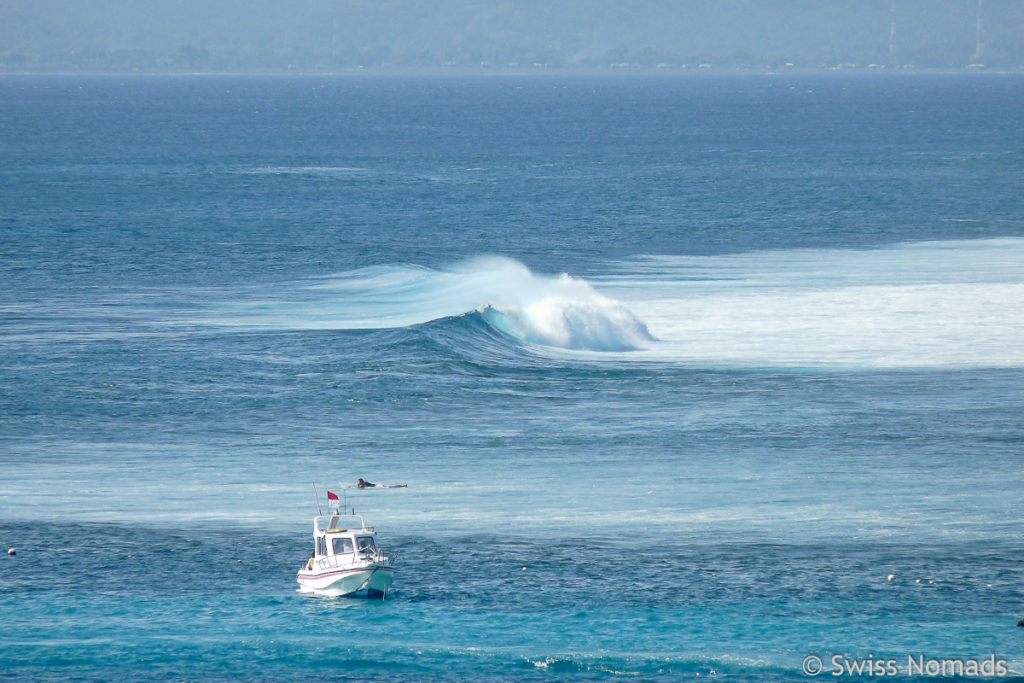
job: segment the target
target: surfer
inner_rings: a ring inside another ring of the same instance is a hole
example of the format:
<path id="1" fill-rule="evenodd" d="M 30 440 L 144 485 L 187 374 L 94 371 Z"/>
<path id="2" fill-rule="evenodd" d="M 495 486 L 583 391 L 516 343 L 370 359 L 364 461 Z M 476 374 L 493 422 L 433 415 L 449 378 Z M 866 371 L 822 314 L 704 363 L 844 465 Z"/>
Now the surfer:
<path id="1" fill-rule="evenodd" d="M 408 484 L 387 485 L 389 484 L 376 484 L 366 481 L 362 478 L 358 478 L 356 486 L 360 489 L 369 488 L 407 488 Z"/>

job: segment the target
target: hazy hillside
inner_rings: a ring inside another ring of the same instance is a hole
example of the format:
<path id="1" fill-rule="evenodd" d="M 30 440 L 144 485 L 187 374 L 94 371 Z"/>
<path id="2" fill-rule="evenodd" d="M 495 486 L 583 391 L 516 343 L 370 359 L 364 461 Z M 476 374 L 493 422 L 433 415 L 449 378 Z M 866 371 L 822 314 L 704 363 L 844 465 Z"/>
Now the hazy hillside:
<path id="1" fill-rule="evenodd" d="M 486 2 L 471 0 L 289 0 L 3 0 L 0 4 L 0 68 L 7 70 L 83 70 L 212 71 L 278 70 L 329 71 L 362 67 L 573 68 L 693 68 L 698 66 L 764 68 L 786 66 L 830 67 L 840 64 L 961 68 L 977 61 L 991 67 L 1020 68 L 1024 65 L 1024 3 L 1019 0 L 983 0 L 982 55 L 976 55 L 979 0 L 896 0 L 894 14 L 892 0 L 525 0 Z"/>

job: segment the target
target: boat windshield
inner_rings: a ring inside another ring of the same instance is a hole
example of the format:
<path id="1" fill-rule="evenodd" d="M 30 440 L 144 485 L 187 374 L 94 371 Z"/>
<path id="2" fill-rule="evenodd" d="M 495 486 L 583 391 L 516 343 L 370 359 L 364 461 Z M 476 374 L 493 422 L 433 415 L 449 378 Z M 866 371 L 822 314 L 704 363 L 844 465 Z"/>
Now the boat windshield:
<path id="1" fill-rule="evenodd" d="M 372 536 L 362 536 L 357 538 L 358 548 L 361 551 L 375 551 L 376 549 L 374 540 Z"/>

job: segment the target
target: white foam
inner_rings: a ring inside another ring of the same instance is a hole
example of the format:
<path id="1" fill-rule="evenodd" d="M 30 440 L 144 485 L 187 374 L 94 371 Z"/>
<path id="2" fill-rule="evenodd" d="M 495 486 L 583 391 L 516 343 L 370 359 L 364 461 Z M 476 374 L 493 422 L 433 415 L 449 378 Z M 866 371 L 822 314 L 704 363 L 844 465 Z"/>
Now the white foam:
<path id="1" fill-rule="evenodd" d="M 499 313 L 488 317 L 496 326 L 528 342 L 557 348 L 599 351 L 626 351 L 643 347 L 652 340 L 645 325 L 627 308 L 617 301 L 599 294 L 586 282 L 564 274 L 557 278 L 541 278 L 523 270 L 510 279 L 503 279 L 503 286 L 494 288 L 485 311 Z"/>
<path id="2" fill-rule="evenodd" d="M 867 251 L 813 250 L 756 253 L 714 257 L 648 257 L 621 264 L 622 276 L 601 281 L 601 285 L 645 321 L 658 343 L 636 358 L 700 365 L 912 368 L 919 367 L 1024 367 L 1024 239 L 1004 239 L 913 244 Z"/>

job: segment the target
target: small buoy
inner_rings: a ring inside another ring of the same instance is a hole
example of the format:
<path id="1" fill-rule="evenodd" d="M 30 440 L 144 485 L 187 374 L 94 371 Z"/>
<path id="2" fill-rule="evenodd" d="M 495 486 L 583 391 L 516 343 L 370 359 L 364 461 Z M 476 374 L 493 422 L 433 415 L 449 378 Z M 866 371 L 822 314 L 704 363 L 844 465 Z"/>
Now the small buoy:
<path id="1" fill-rule="evenodd" d="M 1024 627 L 1024 618 L 1021 618 L 1017 625 L 1019 627 Z"/>
<path id="2" fill-rule="evenodd" d="M 14 548 L 10 548 L 9 550 L 8 548 L 7 554 L 10 556 L 15 556 L 16 554 L 16 549 Z"/>
<path id="3" fill-rule="evenodd" d="M 934 585 L 934 581 L 932 580 L 930 580 L 928 581 L 929 585 Z"/>
<path id="4" fill-rule="evenodd" d="M 916 583 L 920 584 L 921 583 L 921 579 L 916 579 Z"/>
<path id="5" fill-rule="evenodd" d="M 892 582 L 895 580 L 895 574 L 891 574 L 887 576 L 887 581 Z"/>
<path id="6" fill-rule="evenodd" d="M 237 562 L 240 563 L 243 561 L 240 559 L 238 559 Z"/>
<path id="7" fill-rule="evenodd" d="M 527 567 L 525 566 L 523 566 L 522 569 L 522 571 L 527 571 Z"/>

